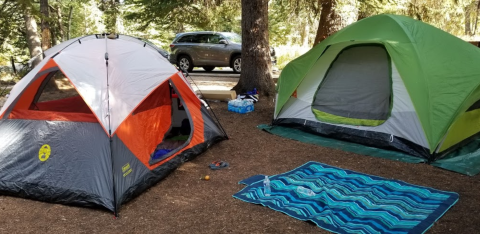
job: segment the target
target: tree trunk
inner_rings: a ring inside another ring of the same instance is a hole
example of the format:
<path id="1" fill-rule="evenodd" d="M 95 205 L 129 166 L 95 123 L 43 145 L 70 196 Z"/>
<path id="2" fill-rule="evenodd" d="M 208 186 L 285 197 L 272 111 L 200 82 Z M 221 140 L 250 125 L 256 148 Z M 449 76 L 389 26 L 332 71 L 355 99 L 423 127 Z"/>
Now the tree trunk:
<path id="1" fill-rule="evenodd" d="M 51 21 L 50 27 L 51 35 L 51 45 L 52 47 L 60 43 L 59 36 L 60 32 L 59 27 L 60 26 L 56 24 L 58 23 L 54 21 Z M 56 12 L 57 10 L 51 6 L 49 8 L 52 13 L 53 11 L 56 15 Z M 54 17 L 53 15 L 52 18 Z"/>
<path id="2" fill-rule="evenodd" d="M 84 26 L 83 24 L 84 28 L 84 33 L 82 34 L 87 34 L 87 28 L 88 30 L 87 21 L 88 20 L 84 20 Z M 83 14 L 85 19 L 87 18 L 87 7 L 88 6 L 84 5 L 83 10 Z"/>
<path id="3" fill-rule="evenodd" d="M 471 9 L 470 5 L 469 5 L 464 8 L 465 14 L 465 35 L 470 36 L 472 35 L 471 24 Z"/>
<path id="4" fill-rule="evenodd" d="M 317 31 L 316 37 L 314 42 L 314 46 L 316 45 L 334 33 L 339 30 L 340 16 L 336 14 L 335 9 L 337 4 L 336 0 L 323 0 L 322 3 L 322 7 L 319 24 Z"/>
<path id="5" fill-rule="evenodd" d="M 24 17 L 26 29 L 26 37 L 30 55 L 32 58 L 35 57 L 37 58 L 32 62 L 32 66 L 34 67 L 39 63 L 41 62 L 42 58 L 41 54 L 42 52 L 41 43 L 37 33 L 37 24 L 35 18 L 31 16 L 30 11 L 30 9 L 26 9 L 24 13 Z"/>
<path id="6" fill-rule="evenodd" d="M 71 39 L 70 38 L 71 22 L 72 16 L 73 6 L 70 6 L 69 10 L 68 21 L 67 36 L 67 40 Z"/>
<path id="7" fill-rule="evenodd" d="M 49 9 L 48 0 L 40 0 L 40 9 L 42 16 L 41 24 L 42 40 L 42 47 L 43 51 L 44 51 L 52 47 L 52 34 L 50 28 L 49 19 L 50 21 Z M 56 81 L 52 78 L 51 78 L 46 86 L 45 85 L 45 90 L 50 91 L 58 91 L 59 89 L 55 82 Z"/>
<path id="8" fill-rule="evenodd" d="M 51 47 L 51 34 L 49 22 L 49 9 L 48 0 L 40 0 L 40 11 L 42 15 L 41 20 L 41 26 L 42 44 L 42 48 L 44 51 Z"/>
<path id="9" fill-rule="evenodd" d="M 14 74 L 17 74 L 17 70 L 15 65 L 15 61 L 12 55 L 11 58 L 11 63 Z"/>
<path id="10" fill-rule="evenodd" d="M 103 8 L 104 16 L 103 14 L 106 30 L 106 31 L 113 34 L 117 33 L 117 18 L 119 14 L 118 3 L 114 0 L 107 0 L 102 2 L 103 4 Z"/>
<path id="11" fill-rule="evenodd" d="M 480 0 L 478 0 L 477 3 L 477 7 L 475 16 L 474 29 L 472 33 L 472 35 L 475 35 L 477 31 L 478 23 L 478 19 L 480 15 Z"/>
<path id="12" fill-rule="evenodd" d="M 58 4 L 56 10 L 57 19 L 58 29 L 58 34 L 60 41 L 65 41 L 64 33 L 65 29 L 64 28 L 62 18 L 61 6 L 62 5 Z"/>
<path id="13" fill-rule="evenodd" d="M 308 47 L 309 45 L 309 38 L 310 30 L 310 26 L 307 21 L 304 28 L 303 26 L 303 29 L 301 33 L 302 43 L 302 47 Z"/>
<path id="14" fill-rule="evenodd" d="M 242 18 L 241 22 L 242 30 L 242 39 L 241 72 L 240 78 L 238 83 L 233 89 L 238 93 L 244 93 L 252 90 L 255 88 L 258 90 L 259 94 L 268 97 L 273 97 L 275 94 L 274 83 L 272 79 L 268 29 L 268 0 L 242 0 Z"/>
<path id="15" fill-rule="evenodd" d="M 52 47 L 58 44 L 59 44 L 61 39 L 59 38 L 61 33 L 60 32 L 60 25 L 58 25 L 58 21 L 51 21 L 49 27 L 50 25 L 51 39 L 51 45 Z M 50 11 L 55 13 L 56 16 L 57 13 L 57 9 L 51 6 L 49 6 L 49 9 Z M 53 18 L 55 16 L 50 16 Z"/>

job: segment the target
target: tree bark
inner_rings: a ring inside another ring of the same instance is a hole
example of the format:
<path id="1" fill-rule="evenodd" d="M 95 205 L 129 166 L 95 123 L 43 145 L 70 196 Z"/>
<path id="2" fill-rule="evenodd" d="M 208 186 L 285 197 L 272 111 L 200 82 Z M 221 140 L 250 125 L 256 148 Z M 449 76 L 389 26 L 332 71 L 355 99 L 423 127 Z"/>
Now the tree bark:
<path id="1" fill-rule="evenodd" d="M 339 30 L 339 26 L 341 21 L 340 16 L 336 14 L 335 9 L 337 5 L 337 4 L 336 0 L 322 0 L 322 7 L 319 24 L 317 31 L 316 37 L 314 42 L 314 46 L 316 45 L 334 33 Z"/>
<path id="2" fill-rule="evenodd" d="M 304 29 L 301 32 L 302 43 L 302 47 L 308 47 L 309 45 L 309 38 L 310 30 L 310 26 L 307 21 L 307 24 L 306 22 L 305 27 L 301 27 Z"/>
<path id="3" fill-rule="evenodd" d="M 52 35 L 49 22 L 50 18 L 48 0 L 40 0 L 40 11 L 42 15 L 41 21 L 42 43 L 42 47 L 43 51 L 44 51 L 52 47 Z M 52 78 L 51 78 L 48 83 L 45 87 L 45 90 L 50 91 L 58 91 L 59 89 L 54 79 Z"/>
<path id="4" fill-rule="evenodd" d="M 41 55 L 42 51 L 40 39 L 37 33 L 37 24 L 35 19 L 30 13 L 30 9 L 26 9 L 24 13 L 24 18 L 25 22 L 27 42 L 31 58 L 36 57 L 36 59 L 32 62 L 32 66 L 34 67 L 40 63 L 42 59 L 43 59 Z"/>
<path id="5" fill-rule="evenodd" d="M 268 0 L 242 0 L 242 18 L 241 22 L 242 30 L 242 36 L 241 75 L 238 83 L 233 89 L 238 93 L 242 93 L 253 90 L 255 88 L 258 90 L 259 94 L 268 97 L 273 97 L 275 93 L 274 83 L 272 79 L 268 27 Z"/>
<path id="6" fill-rule="evenodd" d="M 472 35 L 471 24 L 471 9 L 470 5 L 469 5 L 464 8 L 465 18 L 465 35 L 470 36 Z"/>
<path id="7" fill-rule="evenodd" d="M 62 5 L 58 4 L 57 3 L 56 10 L 58 29 L 58 36 L 60 41 L 65 41 L 64 32 L 65 31 L 62 19 L 62 15 L 61 6 Z"/>
<path id="8" fill-rule="evenodd" d="M 70 34 L 71 26 L 71 22 L 72 16 L 73 6 L 70 6 L 69 10 L 68 21 L 67 36 L 67 40 L 70 40 Z"/>
<path id="9" fill-rule="evenodd" d="M 103 15 L 105 23 L 106 31 L 113 34 L 117 33 L 117 20 L 119 13 L 118 5 L 116 1 L 114 0 L 107 0 L 102 2 L 103 9 L 104 15 Z"/>
<path id="10" fill-rule="evenodd" d="M 60 32 L 59 27 L 60 26 L 56 24 L 58 23 L 54 21 L 51 21 L 50 27 L 51 35 L 51 45 L 52 47 L 60 43 L 59 36 Z M 49 8 L 52 13 L 53 11 L 56 15 L 56 12 L 57 10 L 51 6 Z"/>
<path id="11" fill-rule="evenodd" d="M 48 0 L 40 0 L 40 11 L 42 15 L 41 20 L 41 26 L 42 44 L 42 48 L 44 51 L 52 47 L 51 42 L 52 41 L 51 36 L 51 32 L 49 22 L 49 17 L 50 17 L 49 13 L 49 9 Z"/>
<path id="12" fill-rule="evenodd" d="M 480 15 L 480 0 L 478 0 L 477 3 L 476 15 L 474 25 L 474 31 L 473 29 L 472 35 L 475 35 L 477 31 L 478 23 L 478 19 Z"/>
<path id="13" fill-rule="evenodd" d="M 11 58 L 11 63 L 14 74 L 17 74 L 17 70 L 15 65 L 15 61 L 12 55 Z"/>

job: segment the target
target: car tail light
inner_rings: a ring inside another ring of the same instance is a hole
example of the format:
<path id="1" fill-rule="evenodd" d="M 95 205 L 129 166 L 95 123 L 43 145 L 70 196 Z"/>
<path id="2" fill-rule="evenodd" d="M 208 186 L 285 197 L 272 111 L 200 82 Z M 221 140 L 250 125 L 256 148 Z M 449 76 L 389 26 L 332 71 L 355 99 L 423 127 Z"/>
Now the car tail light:
<path id="1" fill-rule="evenodd" d="M 168 47 L 172 48 L 176 45 L 172 44 L 169 44 L 171 45 Z"/>

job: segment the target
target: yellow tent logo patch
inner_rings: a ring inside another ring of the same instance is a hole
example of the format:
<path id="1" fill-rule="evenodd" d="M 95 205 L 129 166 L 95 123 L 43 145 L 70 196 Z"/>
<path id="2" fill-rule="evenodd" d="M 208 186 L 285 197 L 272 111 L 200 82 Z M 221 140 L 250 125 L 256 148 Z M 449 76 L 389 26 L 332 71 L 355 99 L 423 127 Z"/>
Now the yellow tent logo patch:
<path id="1" fill-rule="evenodd" d="M 122 167 L 123 177 L 125 177 L 132 172 L 132 170 L 129 163 L 128 163 L 123 166 Z"/>
<path id="2" fill-rule="evenodd" d="M 40 148 L 39 153 L 39 160 L 43 162 L 47 160 L 48 160 L 49 157 L 51 153 L 51 147 L 47 144 L 45 144 Z"/>

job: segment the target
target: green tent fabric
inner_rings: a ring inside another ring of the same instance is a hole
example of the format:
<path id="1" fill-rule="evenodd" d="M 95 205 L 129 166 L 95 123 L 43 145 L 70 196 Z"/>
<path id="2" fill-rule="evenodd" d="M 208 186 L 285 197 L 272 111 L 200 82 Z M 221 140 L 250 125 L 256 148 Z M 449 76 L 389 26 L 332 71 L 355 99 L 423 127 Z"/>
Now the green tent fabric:
<path id="1" fill-rule="evenodd" d="M 352 152 L 359 154 L 382 158 L 409 163 L 427 163 L 427 161 L 420 158 L 411 156 L 407 154 L 397 151 L 385 150 L 353 143 L 333 139 L 305 132 L 299 129 L 279 126 L 273 126 L 265 124 L 257 125 L 257 128 L 278 136 L 310 144 Z M 445 157 L 430 164 L 434 166 L 470 176 L 474 176 L 480 173 L 480 139 L 476 139 L 465 146 L 450 153 Z"/>
<path id="2" fill-rule="evenodd" d="M 324 137 L 309 133 L 303 131 L 299 129 L 283 127 L 281 126 L 273 126 L 265 124 L 261 124 L 256 127 L 260 129 L 275 135 L 306 143 L 342 150 L 359 154 L 368 155 L 376 157 L 405 162 L 412 163 L 425 163 L 426 160 L 411 156 L 407 154 L 397 151 L 393 151 L 380 149 L 372 147 L 364 146 L 360 144 L 336 140 L 331 138 Z"/>
<path id="3" fill-rule="evenodd" d="M 427 141 L 430 154 L 434 153 L 443 142 L 442 151 L 469 137 L 462 133 L 469 129 L 471 135 L 480 132 L 480 123 L 468 126 L 460 126 L 464 120 L 480 117 L 480 111 L 471 112 L 469 117 L 463 116 L 467 109 L 480 99 L 480 49 L 456 37 L 430 25 L 405 16 L 383 14 L 363 19 L 339 31 L 328 38 L 303 55 L 289 63 L 282 72 L 279 78 L 277 87 L 278 95 L 275 112 L 275 117 L 280 113 L 301 82 L 313 68 L 317 61 L 329 47 L 343 43 L 357 44 L 368 43 L 382 44 L 388 52 L 401 77 L 411 99 Z M 449 135 L 452 124 L 462 129 L 454 131 Z M 461 118 L 460 124 L 455 122 Z"/>

